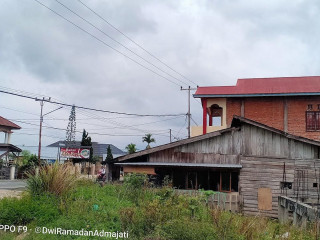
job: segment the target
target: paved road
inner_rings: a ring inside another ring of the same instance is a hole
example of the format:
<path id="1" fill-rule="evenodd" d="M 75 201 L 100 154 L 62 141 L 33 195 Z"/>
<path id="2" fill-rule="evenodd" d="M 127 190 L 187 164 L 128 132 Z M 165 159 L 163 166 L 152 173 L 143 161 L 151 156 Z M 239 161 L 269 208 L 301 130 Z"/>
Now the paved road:
<path id="1" fill-rule="evenodd" d="M 20 180 L 0 180 L 0 190 L 24 190 L 26 187 L 26 181 Z"/>

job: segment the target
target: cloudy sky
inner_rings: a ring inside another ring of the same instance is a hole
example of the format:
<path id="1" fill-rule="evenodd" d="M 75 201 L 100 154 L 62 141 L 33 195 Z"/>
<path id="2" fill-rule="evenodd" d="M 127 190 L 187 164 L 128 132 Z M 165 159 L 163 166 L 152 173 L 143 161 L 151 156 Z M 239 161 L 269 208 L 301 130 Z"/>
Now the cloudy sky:
<path id="1" fill-rule="evenodd" d="M 0 5 L 0 90 L 8 90 L 34 96 L 46 96 L 61 102 L 94 108 L 121 112 L 143 114 L 179 114 L 187 112 L 187 91 L 180 91 L 180 87 L 195 86 L 234 85 L 238 78 L 296 76 L 320 75 L 319 59 L 320 55 L 320 20 L 320 2 L 315 0 L 278 1 L 274 0 L 265 1 L 177 0 L 139 0 L 135 1 L 123 0 L 81 0 L 104 19 L 104 21 L 77 0 L 37 0 L 62 16 L 57 15 L 34 0 L 1 0 Z M 139 149 L 143 149 L 146 144 L 141 142 L 141 136 L 150 132 L 156 139 L 156 145 L 168 143 L 170 128 L 175 138 L 185 138 L 187 134 L 185 116 L 173 117 L 136 117 L 95 112 L 77 109 L 77 139 L 80 140 L 82 129 L 86 129 L 94 141 L 113 144 L 123 150 L 128 143 L 136 143 Z M 38 141 L 38 130 L 40 106 L 39 102 L 0 93 L 0 116 L 11 119 L 21 126 L 21 130 L 14 133 L 12 142 L 17 145 L 36 146 Z M 70 109 L 65 107 L 44 117 L 43 144 L 47 145 L 58 140 L 64 140 Z M 191 102 L 192 115 L 195 122 L 201 125 L 201 104 L 193 98 Z M 47 102 L 44 106 L 44 114 L 58 107 Z M 160 59 L 162 63 L 146 52 L 142 48 Z M 109 23 L 120 30 L 125 36 L 114 29 Z M 62 128 L 62 130 L 54 129 L 48 127 Z M 61 16 L 72 22 L 65 21 Z M 75 13 L 69 11 L 63 4 Z"/>

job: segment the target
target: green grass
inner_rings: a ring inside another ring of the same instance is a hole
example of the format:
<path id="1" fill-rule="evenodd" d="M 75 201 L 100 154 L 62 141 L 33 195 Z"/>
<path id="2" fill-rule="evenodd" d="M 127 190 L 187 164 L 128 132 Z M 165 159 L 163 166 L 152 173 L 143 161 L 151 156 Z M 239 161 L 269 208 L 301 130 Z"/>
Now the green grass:
<path id="1" fill-rule="evenodd" d="M 54 227 L 60 227 L 66 229 L 77 229 L 115 231 L 129 231 L 129 239 L 160 240 L 183 240 L 246 239 L 280 239 L 284 233 L 289 232 L 289 239 L 315 239 L 312 225 L 308 230 L 303 230 L 290 226 L 280 225 L 278 221 L 260 217 L 250 217 L 226 212 L 216 209 L 207 209 L 203 199 L 199 197 L 179 196 L 174 194 L 170 188 L 166 187 L 161 189 L 149 188 L 132 181 L 134 188 L 128 183 L 123 185 L 117 184 L 108 184 L 103 187 L 86 181 L 82 181 L 77 183 L 69 193 L 62 196 L 58 196 L 47 192 L 33 196 L 27 192 L 20 199 L 8 198 L 0 200 L 0 224 L 27 225 L 30 229 L 37 226 Z M 95 239 L 86 237 L 43 235 L 39 235 L 32 232 L 23 239 Z M 6 233 L 0 230 L 0 239 L 15 239 L 18 234 Z"/>

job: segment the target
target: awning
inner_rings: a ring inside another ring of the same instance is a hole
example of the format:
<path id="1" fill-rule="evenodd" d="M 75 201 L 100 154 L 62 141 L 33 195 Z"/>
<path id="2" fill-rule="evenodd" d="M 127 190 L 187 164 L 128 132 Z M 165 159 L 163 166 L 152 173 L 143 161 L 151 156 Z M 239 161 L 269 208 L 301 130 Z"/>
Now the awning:
<path id="1" fill-rule="evenodd" d="M 228 168 L 241 169 L 242 167 L 242 165 L 238 164 L 218 164 L 198 163 L 173 163 L 153 162 L 129 162 L 131 163 L 125 162 L 127 163 L 114 163 L 115 165 L 126 166 L 144 166 L 163 167 L 193 167 L 212 168 Z"/>

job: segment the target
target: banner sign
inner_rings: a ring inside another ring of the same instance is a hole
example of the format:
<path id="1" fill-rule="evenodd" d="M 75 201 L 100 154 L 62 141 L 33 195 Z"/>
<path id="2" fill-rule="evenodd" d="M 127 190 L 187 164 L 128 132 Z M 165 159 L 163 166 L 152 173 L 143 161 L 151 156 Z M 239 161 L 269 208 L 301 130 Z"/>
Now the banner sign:
<path id="1" fill-rule="evenodd" d="M 72 158 L 85 159 L 89 159 L 90 155 L 90 149 L 82 148 L 60 148 L 60 156 L 66 158 Z"/>

